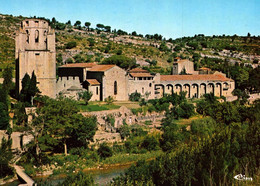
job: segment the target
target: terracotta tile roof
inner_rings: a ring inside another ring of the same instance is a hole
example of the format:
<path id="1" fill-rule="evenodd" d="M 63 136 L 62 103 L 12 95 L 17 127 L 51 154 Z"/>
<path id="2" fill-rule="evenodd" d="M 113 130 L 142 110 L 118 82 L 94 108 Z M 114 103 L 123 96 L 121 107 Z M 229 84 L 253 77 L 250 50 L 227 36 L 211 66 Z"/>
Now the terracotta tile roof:
<path id="1" fill-rule="evenodd" d="M 133 77 L 152 77 L 154 76 L 149 73 L 131 73 L 129 74 Z"/>
<path id="2" fill-rule="evenodd" d="M 140 68 L 135 68 L 133 69 L 132 69 L 128 72 L 133 73 L 148 73 L 148 71 Z"/>
<path id="3" fill-rule="evenodd" d="M 87 82 L 91 85 L 100 85 L 100 83 L 95 79 L 86 79 Z"/>
<path id="4" fill-rule="evenodd" d="M 179 63 L 188 62 L 192 62 L 187 59 L 182 59 L 184 60 L 179 60 L 173 63 Z"/>
<path id="5" fill-rule="evenodd" d="M 116 66 L 117 65 L 95 65 L 97 66 L 93 66 L 89 71 L 102 72 L 106 71 Z"/>
<path id="6" fill-rule="evenodd" d="M 199 68 L 199 70 L 211 70 L 211 69 L 206 67 L 203 67 Z"/>
<path id="7" fill-rule="evenodd" d="M 73 63 L 69 64 L 66 64 L 59 67 L 60 68 L 93 68 L 91 67 L 98 65 L 95 63 Z"/>
<path id="8" fill-rule="evenodd" d="M 202 74 L 204 75 L 198 74 L 200 75 L 161 75 L 160 77 L 161 81 L 176 81 L 180 80 L 191 81 L 201 80 L 206 81 L 206 80 L 211 81 L 232 81 L 234 80 L 225 77 L 225 76 L 218 74 Z"/>

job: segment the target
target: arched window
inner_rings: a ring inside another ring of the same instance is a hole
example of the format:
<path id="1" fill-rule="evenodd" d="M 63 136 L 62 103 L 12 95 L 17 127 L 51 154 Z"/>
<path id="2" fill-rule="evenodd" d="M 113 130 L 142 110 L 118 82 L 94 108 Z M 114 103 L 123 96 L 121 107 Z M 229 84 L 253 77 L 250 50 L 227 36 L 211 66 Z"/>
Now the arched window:
<path id="1" fill-rule="evenodd" d="M 39 31 L 37 29 L 35 32 L 35 42 L 38 43 L 39 41 Z"/>
<path id="2" fill-rule="evenodd" d="M 117 95 L 117 81 L 115 81 L 114 84 L 114 95 Z"/>

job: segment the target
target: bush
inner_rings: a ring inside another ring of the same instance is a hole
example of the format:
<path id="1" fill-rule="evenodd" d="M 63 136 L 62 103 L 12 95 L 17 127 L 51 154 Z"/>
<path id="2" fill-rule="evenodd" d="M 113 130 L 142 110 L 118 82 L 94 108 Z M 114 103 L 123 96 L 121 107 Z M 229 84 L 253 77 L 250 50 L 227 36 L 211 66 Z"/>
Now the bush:
<path id="1" fill-rule="evenodd" d="M 141 94 L 136 91 L 136 92 L 133 93 L 129 95 L 129 100 L 132 101 L 139 101 L 141 97 Z"/>
<path id="2" fill-rule="evenodd" d="M 66 49 L 71 49 L 77 46 L 77 43 L 74 41 L 70 41 L 72 42 L 68 42 L 65 46 Z"/>
<path id="3" fill-rule="evenodd" d="M 94 180 L 92 176 L 93 175 L 85 174 L 82 172 L 80 172 L 76 174 L 69 174 L 62 183 L 58 184 L 58 186 L 65 186 L 69 185 L 74 186 L 87 186 L 94 185 Z"/>
<path id="4" fill-rule="evenodd" d="M 111 157 L 113 154 L 112 150 L 106 143 L 102 143 L 97 151 L 100 157 L 103 158 Z"/>
<path id="5" fill-rule="evenodd" d="M 141 147 L 147 149 L 148 151 L 157 150 L 159 147 L 159 143 L 155 137 L 153 136 L 151 136 L 147 135 L 144 139 L 141 145 Z"/>

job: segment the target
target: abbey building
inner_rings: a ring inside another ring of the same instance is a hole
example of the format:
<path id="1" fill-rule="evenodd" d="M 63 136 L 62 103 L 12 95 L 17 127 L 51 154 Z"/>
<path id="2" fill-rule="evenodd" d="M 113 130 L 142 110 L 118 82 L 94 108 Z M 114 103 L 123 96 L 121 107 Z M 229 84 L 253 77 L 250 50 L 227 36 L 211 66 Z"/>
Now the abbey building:
<path id="1" fill-rule="evenodd" d="M 193 62 L 186 60 L 182 60 L 178 61 L 173 64 L 173 71 L 172 75 L 168 75 L 152 74 L 145 70 L 137 68 L 127 71 L 115 65 L 100 65 L 96 63 L 77 63 L 61 65 L 58 69 L 58 79 L 56 79 L 56 63 L 55 40 L 55 31 L 49 27 L 48 23 L 44 20 L 34 19 L 26 19 L 21 24 L 20 30 L 17 33 L 16 39 L 17 81 L 17 88 L 21 91 L 21 82 L 26 72 L 30 75 L 35 72 L 37 79 L 39 88 L 43 95 L 49 96 L 53 98 L 60 94 L 68 97 L 70 96 L 76 98 L 79 92 L 86 91 L 91 91 L 93 95 L 91 100 L 101 101 L 110 96 L 119 101 L 124 101 L 129 99 L 129 95 L 135 92 L 140 93 L 144 99 L 153 99 L 162 97 L 165 94 L 179 93 L 181 91 L 187 91 L 187 98 L 198 98 L 207 93 L 212 93 L 216 96 L 232 96 L 231 92 L 235 89 L 234 80 L 227 78 L 224 74 L 217 72 L 211 72 L 210 69 L 202 68 L 198 71 L 194 71 Z M 186 75 L 179 75 L 184 71 Z"/>

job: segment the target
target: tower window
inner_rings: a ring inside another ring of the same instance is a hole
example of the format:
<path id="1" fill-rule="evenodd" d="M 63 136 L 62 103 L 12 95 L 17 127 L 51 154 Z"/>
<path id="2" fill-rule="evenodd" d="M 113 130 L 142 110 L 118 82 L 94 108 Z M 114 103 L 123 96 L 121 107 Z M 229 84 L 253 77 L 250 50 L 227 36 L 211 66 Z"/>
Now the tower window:
<path id="1" fill-rule="evenodd" d="M 35 42 L 38 43 L 39 41 L 39 31 L 37 29 L 35 32 Z"/>
<path id="2" fill-rule="evenodd" d="M 117 95 L 117 81 L 115 81 L 114 84 L 114 95 Z"/>
<path id="3" fill-rule="evenodd" d="M 26 30 L 26 42 L 29 43 L 29 32 L 30 31 Z"/>

